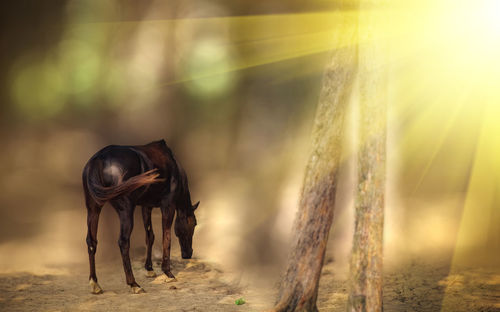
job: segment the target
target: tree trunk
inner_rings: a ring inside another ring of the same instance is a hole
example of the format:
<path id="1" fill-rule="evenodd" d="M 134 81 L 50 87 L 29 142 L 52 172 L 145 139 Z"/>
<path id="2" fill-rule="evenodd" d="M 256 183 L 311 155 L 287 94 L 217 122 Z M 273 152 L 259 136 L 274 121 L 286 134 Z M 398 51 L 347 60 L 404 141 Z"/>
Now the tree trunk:
<path id="1" fill-rule="evenodd" d="M 347 311 L 383 311 L 382 300 L 382 270 L 383 252 L 382 247 L 383 235 L 385 180 L 386 140 L 386 108 L 387 94 L 386 73 L 383 68 L 382 59 L 384 55 L 383 44 L 375 38 L 377 32 L 376 27 L 373 4 L 378 1 L 370 0 L 362 0 L 360 8 L 359 31 L 360 41 L 365 43 L 359 50 L 359 70 L 358 74 L 359 98 L 359 125 L 358 129 L 359 137 L 359 144 L 357 168 L 358 172 L 358 187 L 355 199 L 355 225 L 351 260 L 350 289 L 347 307 Z"/>
<path id="2" fill-rule="evenodd" d="M 333 220 L 336 189 L 338 182 L 338 174 L 341 155 L 341 143 L 343 136 L 345 115 L 356 74 L 357 62 L 356 38 L 357 21 L 353 21 L 352 16 L 341 12 L 340 18 L 344 18 L 335 35 L 337 50 L 334 51 L 331 62 L 326 68 L 322 90 L 312 132 L 312 152 L 308 161 L 300 199 L 298 212 L 294 223 L 292 244 L 286 272 L 282 278 L 277 304 L 272 311 L 317 311 L 316 302 L 320 275 L 325 253 L 329 231 Z"/>

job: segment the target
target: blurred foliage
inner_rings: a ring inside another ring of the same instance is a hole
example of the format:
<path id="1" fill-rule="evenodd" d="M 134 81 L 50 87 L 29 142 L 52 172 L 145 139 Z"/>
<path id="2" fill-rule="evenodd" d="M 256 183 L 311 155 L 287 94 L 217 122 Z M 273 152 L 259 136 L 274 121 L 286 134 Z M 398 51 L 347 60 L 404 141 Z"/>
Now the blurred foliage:
<path id="1" fill-rule="evenodd" d="M 339 11 L 337 1 L 322 0 L 304 1 L 188 0 L 178 1 L 67 0 L 47 1 L 3 1 L 0 6 L 0 135 L 4 146 L 0 159 L 0 243 L 27 241 L 48 230 L 55 211 L 71 210 L 80 214 L 81 219 L 72 221 L 84 231 L 85 213 L 81 194 L 80 175 L 87 158 L 107 144 L 142 144 L 164 137 L 188 172 L 194 200 L 201 199 L 199 236 L 204 238 L 196 247 L 207 255 L 255 264 L 281 264 L 285 257 L 288 229 L 293 219 L 309 144 L 309 134 L 319 93 L 324 66 L 332 47 L 331 33 L 338 25 L 338 16 L 355 17 L 355 10 Z M 412 246 L 406 239 L 427 247 L 454 248 L 462 213 L 470 220 L 478 220 L 482 230 L 465 222 L 459 236 L 478 238 L 483 251 L 498 245 L 498 177 L 497 162 L 498 148 L 495 124 L 498 120 L 497 99 L 498 68 L 494 57 L 498 47 L 494 36 L 484 32 L 480 23 L 471 27 L 457 23 L 464 14 L 445 16 L 444 2 L 429 11 L 433 1 L 410 1 L 378 16 L 384 35 L 380 40 L 391 39 L 393 54 L 386 56 L 392 76 L 389 130 L 390 142 L 388 159 L 391 164 L 392 206 L 388 207 L 392 237 L 401 238 L 403 249 Z M 116 217 L 110 215 L 102 228 L 115 229 Z M 474 63 L 469 61 L 470 52 L 477 56 Z M 108 235 L 102 239 L 114 242 L 114 236 Z M 246 249 L 237 248 L 244 240 Z M 332 236 L 339 237 L 335 227 Z M 485 126 L 484 115 L 490 116 Z M 80 242 L 80 236 L 70 242 Z"/>
<path id="2" fill-rule="evenodd" d="M 71 210 L 83 217 L 85 212 L 81 194 L 81 169 L 92 154 L 107 144 L 143 144 L 156 139 L 165 138 L 189 174 L 193 197 L 204 202 L 204 212 L 200 212 L 200 223 L 206 226 L 199 237 L 211 237 L 206 234 L 233 231 L 236 223 L 243 231 L 234 234 L 237 240 L 257 237 L 248 248 L 232 255 L 233 260 L 246 258 L 251 262 L 280 260 L 284 255 L 269 254 L 264 257 L 257 252 L 261 243 L 278 244 L 285 238 L 281 236 L 272 241 L 268 240 L 281 198 L 281 185 L 289 185 L 289 166 L 298 162 L 297 173 L 302 172 L 302 154 L 293 152 L 307 144 L 308 128 L 319 91 L 323 64 L 327 56 L 327 50 L 297 58 L 288 56 L 290 44 L 267 42 L 268 49 L 275 51 L 273 60 L 263 54 L 257 62 L 248 62 L 248 42 L 262 40 L 274 27 L 259 27 L 262 19 L 245 19 L 241 22 L 234 14 L 243 7 L 202 1 L 148 1 L 126 4 L 121 1 L 68 1 L 50 2 L 24 1 L 17 3 L 2 4 L 2 18 L 0 62 L 5 70 L 1 75 L 1 135 L 7 151 L 1 155 L 3 161 L 0 182 L 5 191 L 0 194 L 0 242 L 37 240 L 47 229 L 57 211 Z M 117 219 L 112 215 L 103 214 L 103 243 L 114 242 L 114 236 L 108 232 L 116 228 Z M 216 215 L 228 213 L 237 206 L 239 218 L 217 228 Z M 297 11 L 307 10 L 308 5 L 298 3 L 276 8 Z M 205 248 L 205 253 L 224 250 L 227 240 L 212 237 L 221 248 Z M 286 31 L 286 25 L 276 20 L 274 30 L 276 37 Z M 73 220 L 75 226 L 85 226 L 82 220 Z M 252 38 L 242 36 L 251 30 Z M 293 25 L 293 19 L 286 19 L 289 26 Z M 276 62 L 280 54 L 284 60 Z"/>

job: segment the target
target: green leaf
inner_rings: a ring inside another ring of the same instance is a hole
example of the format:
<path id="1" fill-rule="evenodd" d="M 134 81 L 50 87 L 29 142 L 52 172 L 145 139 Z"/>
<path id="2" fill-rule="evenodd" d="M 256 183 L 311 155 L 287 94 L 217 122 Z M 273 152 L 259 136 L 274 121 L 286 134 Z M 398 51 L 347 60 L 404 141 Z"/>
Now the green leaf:
<path id="1" fill-rule="evenodd" d="M 235 304 L 237 305 L 241 305 L 245 304 L 245 300 L 242 298 L 238 298 L 240 299 L 235 300 Z"/>

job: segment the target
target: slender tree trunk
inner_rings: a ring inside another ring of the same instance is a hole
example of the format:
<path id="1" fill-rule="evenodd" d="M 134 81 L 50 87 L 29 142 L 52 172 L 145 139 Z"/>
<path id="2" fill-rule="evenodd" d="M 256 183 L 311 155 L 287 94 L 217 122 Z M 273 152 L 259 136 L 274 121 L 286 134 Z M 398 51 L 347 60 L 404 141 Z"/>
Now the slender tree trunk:
<path id="1" fill-rule="evenodd" d="M 338 174 L 341 155 L 341 143 L 343 135 L 346 109 L 351 97 L 351 92 L 355 78 L 357 65 L 356 35 L 357 21 L 353 20 L 351 15 L 347 18 L 346 13 L 342 13 L 340 18 L 344 18 L 335 35 L 339 48 L 334 52 L 331 62 L 326 68 L 321 95 L 314 123 L 312 135 L 312 151 L 306 169 L 298 210 L 293 229 L 293 239 L 287 269 L 282 279 L 277 303 L 272 311 L 317 311 L 316 302 L 320 275 L 325 253 L 329 231 L 333 220 L 336 190 L 338 182 Z"/>
<path id="2" fill-rule="evenodd" d="M 347 307 L 347 311 L 383 311 L 382 300 L 383 225 L 384 215 L 386 140 L 386 109 L 387 93 L 386 72 L 381 61 L 386 52 L 382 43 L 375 38 L 377 30 L 374 13 L 375 0 L 362 0 L 360 8 L 359 33 L 360 41 L 364 43 L 359 50 L 359 71 L 358 75 L 359 95 L 359 144 L 357 168 L 358 172 L 358 187 L 355 199 L 355 224 L 351 262 L 350 285 L 350 290 Z"/>

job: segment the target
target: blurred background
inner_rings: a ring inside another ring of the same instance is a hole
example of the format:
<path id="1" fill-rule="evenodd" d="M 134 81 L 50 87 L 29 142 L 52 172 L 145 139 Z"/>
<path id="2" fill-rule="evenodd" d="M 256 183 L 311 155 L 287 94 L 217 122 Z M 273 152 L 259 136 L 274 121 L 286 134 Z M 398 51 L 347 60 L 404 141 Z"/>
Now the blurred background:
<path id="1" fill-rule="evenodd" d="M 339 14 L 352 14 L 353 10 L 340 11 L 338 1 L 242 1 L 203 0 L 143 1 L 103 0 L 81 1 L 20 1 L 0 4 L 0 140 L 0 271 L 56 272 L 66 266 L 87 268 L 86 215 L 81 186 L 81 171 L 87 160 L 97 151 L 108 144 L 139 145 L 164 138 L 188 173 L 193 201 L 201 200 L 194 242 L 195 257 L 216 262 L 245 276 L 263 276 L 268 283 L 275 283 L 287 258 L 288 242 L 309 149 L 310 132 L 320 92 L 323 72 L 332 50 L 343 48 L 332 44 Z M 385 243 L 386 258 L 391 262 L 415 254 L 427 257 L 442 255 L 451 263 L 497 266 L 500 255 L 500 149 L 499 64 L 498 60 L 500 28 L 491 12 L 499 12 L 494 2 L 445 1 L 409 3 L 381 12 L 378 21 L 385 31 L 380 38 L 391 48 L 382 65 L 389 69 L 388 180 Z M 346 149 L 334 226 L 331 232 L 329 254 L 338 265 L 339 275 L 347 269 L 352 232 L 352 187 L 355 168 L 351 143 L 355 128 L 352 121 L 346 134 Z M 118 219 L 113 209 L 104 207 L 99 226 L 98 264 L 111 258 L 119 264 Z M 138 209 L 133 237 L 132 257 L 144 257 L 144 233 Z M 160 213 L 154 212 L 154 226 L 156 234 L 155 257 L 160 255 Z M 180 257 L 174 241 L 174 257 Z M 355 110 L 348 117 L 355 121 Z"/>

